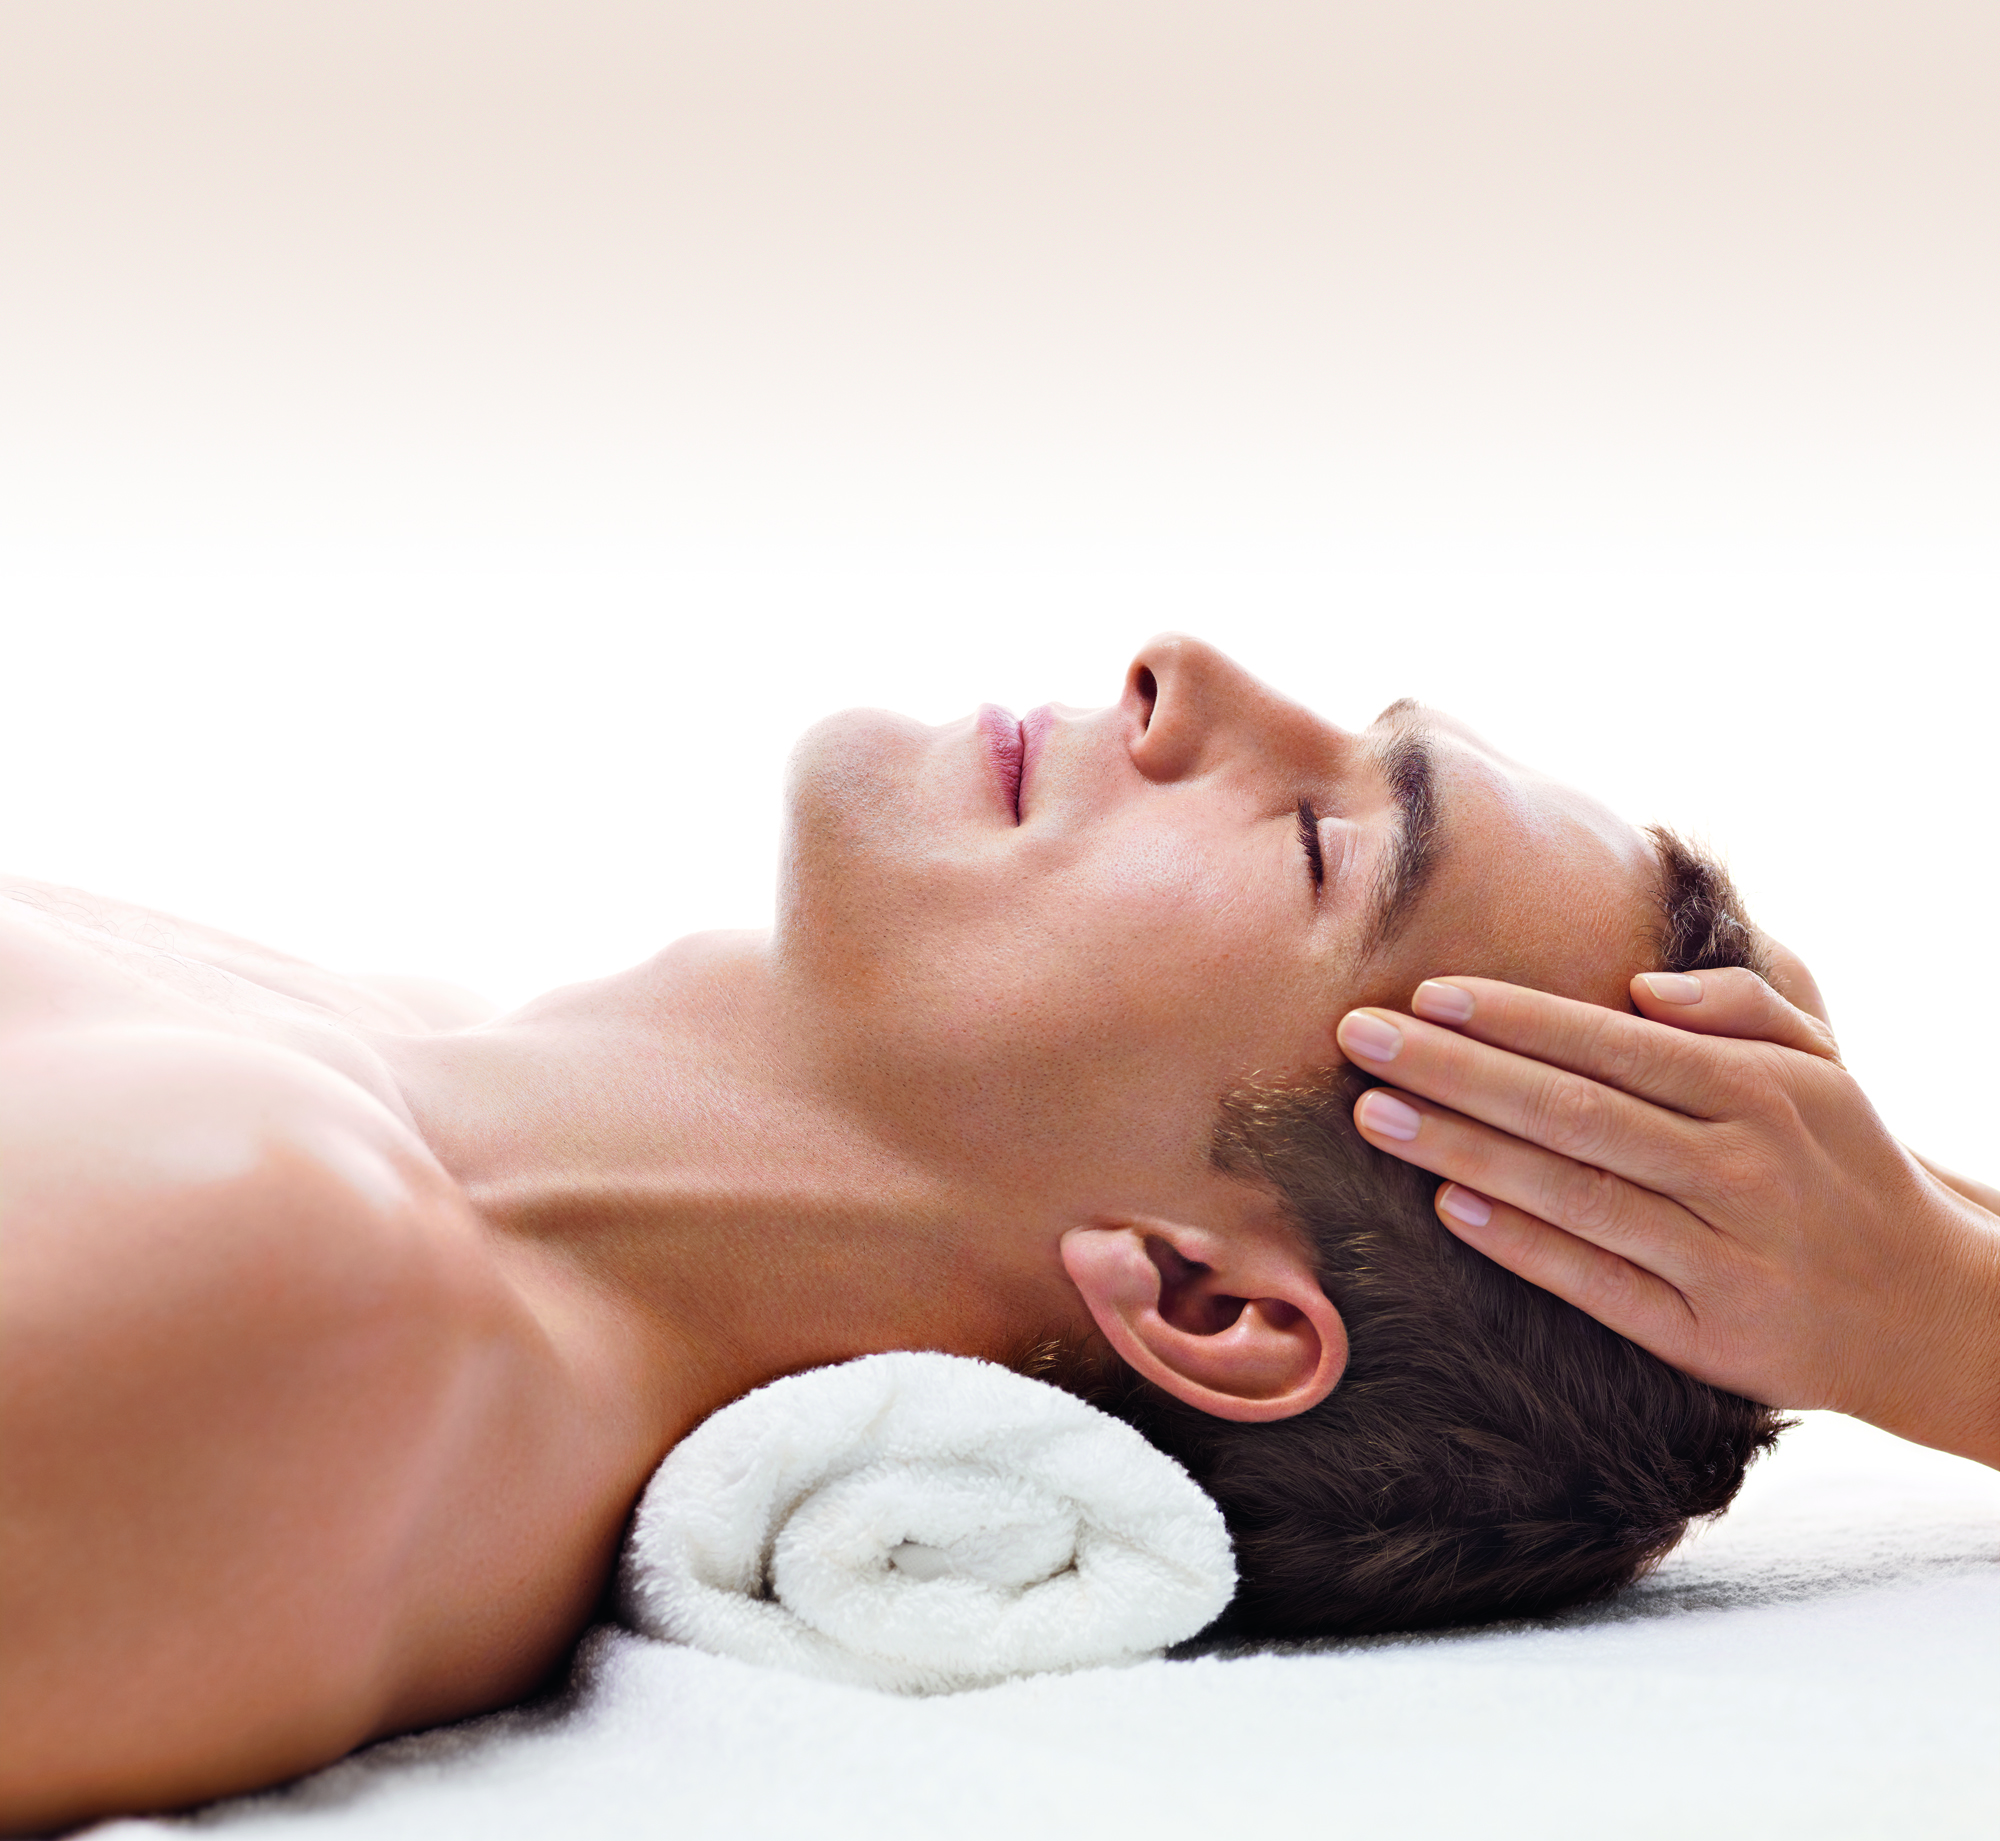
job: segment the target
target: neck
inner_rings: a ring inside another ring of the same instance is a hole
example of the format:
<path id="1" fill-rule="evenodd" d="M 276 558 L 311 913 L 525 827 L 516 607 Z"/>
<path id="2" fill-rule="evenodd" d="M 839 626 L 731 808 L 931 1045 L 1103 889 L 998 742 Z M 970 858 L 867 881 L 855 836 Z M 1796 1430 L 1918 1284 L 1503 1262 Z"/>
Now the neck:
<path id="1" fill-rule="evenodd" d="M 557 992 L 494 1024 L 450 1036 L 390 1039 L 382 1043 L 423 1136 L 503 1248 L 625 1339 L 668 1443 L 724 1402 L 780 1374 L 888 1348 L 930 1348 L 1009 1359 L 1042 1301 L 1027 1270 L 1007 1275 L 985 1254 L 990 1226 L 962 1182 L 926 1167 L 840 1098 L 844 1084 L 819 1065 L 812 1021 L 789 1005 L 762 935 L 702 935 L 684 941 L 629 974 Z"/>

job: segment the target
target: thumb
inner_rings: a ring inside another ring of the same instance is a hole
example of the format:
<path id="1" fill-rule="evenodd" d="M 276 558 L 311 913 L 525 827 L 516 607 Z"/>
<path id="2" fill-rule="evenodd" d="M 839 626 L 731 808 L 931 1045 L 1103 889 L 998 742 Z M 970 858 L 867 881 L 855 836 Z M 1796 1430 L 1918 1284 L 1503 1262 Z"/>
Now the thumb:
<path id="1" fill-rule="evenodd" d="M 1756 973 L 1741 967 L 1686 973 L 1653 972 L 1637 974 L 1630 983 L 1634 1005 L 1649 1019 L 1695 1033 L 1767 1042 L 1839 1062 L 1838 1046 L 1828 1024 L 1792 1004 Z"/>

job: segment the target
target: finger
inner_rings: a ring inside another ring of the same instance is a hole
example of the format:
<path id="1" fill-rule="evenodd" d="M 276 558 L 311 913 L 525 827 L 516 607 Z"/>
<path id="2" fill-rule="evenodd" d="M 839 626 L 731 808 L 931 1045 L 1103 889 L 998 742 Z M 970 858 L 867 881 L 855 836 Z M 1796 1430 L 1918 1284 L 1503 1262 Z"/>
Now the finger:
<path id="1" fill-rule="evenodd" d="M 1559 1158 L 1593 1166 L 1648 1189 L 1671 1195 L 1699 1194 L 1712 1157 L 1701 1126 L 1678 1110 L 1657 1106 L 1595 1080 L 1387 1011 L 1362 1010 L 1343 1017 L 1336 1038 L 1356 1067 Z M 1713 1045 L 1625 1017 L 1665 1052 L 1715 1051 Z"/>
<path id="2" fill-rule="evenodd" d="M 1459 1035 L 1595 1080 L 1624 1092 L 1696 1117 L 1710 1117 L 1727 1107 L 1732 1076 L 1741 1051 L 1698 1040 L 1690 1031 L 1662 1029 L 1647 1018 L 1494 980 L 1457 977 L 1428 980 L 1413 993 L 1412 1012 Z"/>
<path id="3" fill-rule="evenodd" d="M 1828 1006 L 1811 971 L 1797 954 L 1767 934 L 1760 934 L 1763 973 L 1769 983 L 1792 1004 L 1831 1028 Z"/>
<path id="4" fill-rule="evenodd" d="M 1525 1280 L 1556 1295 L 1670 1364 L 1685 1366 L 1694 1352 L 1694 1322 L 1683 1293 L 1658 1275 L 1507 1204 L 1448 1183 L 1437 1192 L 1437 1214 L 1446 1228 L 1468 1245 Z"/>
<path id="5" fill-rule="evenodd" d="M 1555 1154 L 1410 1095 L 1378 1087 L 1360 1096 L 1353 1111 L 1357 1128 L 1370 1144 L 1396 1157 L 1519 1210 L 1641 1267 L 1678 1286 L 1698 1276 L 1712 1230 L 1677 1202 L 1601 1169 Z"/>
<path id="6" fill-rule="evenodd" d="M 1838 1048 L 1826 1022 L 1791 1003 L 1761 977 L 1744 967 L 1686 973 L 1642 972 L 1631 980 L 1632 1001 L 1645 1017 L 1691 1033 L 1765 1042 L 1839 1062 Z"/>

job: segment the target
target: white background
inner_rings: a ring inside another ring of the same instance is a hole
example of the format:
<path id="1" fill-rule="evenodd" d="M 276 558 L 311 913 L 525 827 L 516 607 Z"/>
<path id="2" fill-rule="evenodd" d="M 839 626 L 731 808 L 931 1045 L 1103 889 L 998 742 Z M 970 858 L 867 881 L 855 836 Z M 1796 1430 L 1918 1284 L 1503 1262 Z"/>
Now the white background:
<path id="1" fill-rule="evenodd" d="M 1759 916 L 1817 968 L 1854 1063 L 1899 1131 L 1933 1154 L 1992 1174 L 1993 620 L 2000 597 L 2000 12 L 1983 0 L 485 0 L 0 1 L 0 854 L 11 867 L 182 911 L 338 966 L 453 976 L 505 1001 L 635 960 L 682 931 L 767 915 L 784 750 L 816 715 L 862 701 L 945 721 L 980 702 L 1105 701 L 1148 632 L 1185 626 L 1340 720 L 1416 694 L 1641 819 L 1666 818 L 1722 846 Z"/>

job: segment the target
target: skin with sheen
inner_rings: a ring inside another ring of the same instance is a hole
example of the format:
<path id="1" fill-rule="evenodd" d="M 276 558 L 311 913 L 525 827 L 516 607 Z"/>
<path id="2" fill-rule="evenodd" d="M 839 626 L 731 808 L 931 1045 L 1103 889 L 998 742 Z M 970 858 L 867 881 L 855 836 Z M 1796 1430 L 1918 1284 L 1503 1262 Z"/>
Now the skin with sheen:
<path id="1" fill-rule="evenodd" d="M 1346 1336 L 1275 1196 L 1217 1170 L 1209 1154 L 1219 1098 L 1242 1082 L 1328 1067 L 1344 1010 L 1395 1002 L 1440 963 L 1609 1005 L 1646 958 L 1657 873 L 1647 840 L 1591 801 L 1495 754 L 1450 721 L 1402 706 L 1360 730 L 1322 720 L 1190 639 L 1144 647 L 1111 706 L 928 726 L 860 711 L 818 725 L 794 755 L 774 930 L 683 939 L 644 965 L 469 1027 L 463 995 L 338 976 L 232 937 L 66 890 L 10 883 L 0 904 L 0 1261 L 0 1824 L 19 1830 L 190 1802 L 283 1779 L 376 1737 L 504 1705 L 557 1667 L 598 1601 L 628 1510 L 660 1457 L 709 1412 L 775 1376 L 880 1350 L 918 1347 L 1011 1361 L 1046 1340 L 1101 1337 L 1139 1371 L 1201 1410 L 1246 1422 L 1298 1413 L 1339 1383 Z M 1413 751 L 1429 762 L 1434 862 L 1407 879 Z"/>

